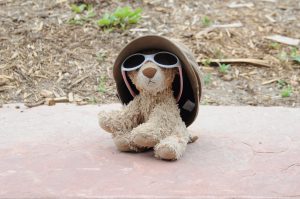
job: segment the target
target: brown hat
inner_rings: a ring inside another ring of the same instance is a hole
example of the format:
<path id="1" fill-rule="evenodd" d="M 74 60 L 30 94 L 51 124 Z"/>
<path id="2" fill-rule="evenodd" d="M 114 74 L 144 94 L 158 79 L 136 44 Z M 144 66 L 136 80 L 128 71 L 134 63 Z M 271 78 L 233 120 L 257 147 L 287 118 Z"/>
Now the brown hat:
<path id="1" fill-rule="evenodd" d="M 158 50 L 170 52 L 176 55 L 179 59 L 181 61 L 183 77 L 183 91 L 180 100 L 178 101 L 178 105 L 180 109 L 180 114 L 187 127 L 188 126 L 193 123 L 197 115 L 199 107 L 199 103 L 201 98 L 202 92 L 202 79 L 199 67 L 194 57 L 190 51 L 183 45 L 175 41 L 172 41 L 164 37 L 155 35 L 146 35 L 138 38 L 132 41 L 123 48 L 119 54 L 114 64 L 113 71 L 114 78 L 116 82 L 117 90 L 120 99 L 124 104 L 128 104 L 133 98 L 124 82 L 121 71 L 121 65 L 126 58 L 131 55 L 138 52 L 145 50 Z M 173 87 L 174 95 L 176 97 L 179 92 L 179 77 L 176 77 L 173 83 Z M 133 84 L 130 81 L 131 86 L 135 88 Z"/>

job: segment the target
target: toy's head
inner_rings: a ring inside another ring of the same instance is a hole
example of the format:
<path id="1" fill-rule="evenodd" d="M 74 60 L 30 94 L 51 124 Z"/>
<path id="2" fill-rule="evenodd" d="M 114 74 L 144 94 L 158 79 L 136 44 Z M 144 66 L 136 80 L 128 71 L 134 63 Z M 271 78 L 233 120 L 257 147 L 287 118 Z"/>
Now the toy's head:
<path id="1" fill-rule="evenodd" d="M 118 94 L 121 101 L 126 104 L 130 102 L 139 92 L 147 92 L 156 93 L 164 90 L 165 89 L 172 89 L 174 96 L 177 100 L 177 101 L 181 116 L 186 125 L 189 126 L 195 119 L 197 115 L 202 91 L 202 82 L 199 67 L 190 51 L 183 45 L 160 36 L 148 35 L 136 39 L 125 46 L 116 59 L 113 70 L 114 78 L 116 82 Z"/>
<path id="2" fill-rule="evenodd" d="M 182 71 L 181 64 L 177 56 L 171 53 L 163 51 L 153 50 L 147 50 L 147 51 L 136 53 L 127 57 L 122 64 L 121 69 L 124 81 L 132 96 L 135 96 L 136 94 L 131 86 L 127 77 L 129 76 L 130 80 L 134 85 L 138 92 L 146 92 L 151 94 L 156 95 L 156 93 L 161 92 L 168 89 L 172 89 L 172 84 L 177 73 L 179 76 L 180 86 L 178 95 L 176 98 L 178 102 L 182 93 L 183 82 L 182 77 Z"/>

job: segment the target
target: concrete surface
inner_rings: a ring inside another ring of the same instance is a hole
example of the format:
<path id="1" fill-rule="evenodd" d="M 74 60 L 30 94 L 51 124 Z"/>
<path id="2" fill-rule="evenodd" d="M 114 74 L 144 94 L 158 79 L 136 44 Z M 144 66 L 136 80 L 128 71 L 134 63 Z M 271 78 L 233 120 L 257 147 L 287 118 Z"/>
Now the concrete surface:
<path id="1" fill-rule="evenodd" d="M 66 104 L 59 104 L 52 107 L 41 106 L 36 108 L 28 109 L 22 106 L 17 110 L 14 105 L 5 105 L 0 110 L 0 198 L 75 197 L 116 198 L 272 198 L 300 198 L 300 109 L 284 108 L 234 107 L 215 107 L 205 106 L 201 107 L 197 120 L 190 128 L 192 132 L 200 136 L 197 142 L 189 145 L 185 154 L 181 160 L 174 162 L 161 161 L 153 158 L 153 152 L 149 152 L 138 154 L 118 152 L 114 146 L 109 134 L 102 131 L 97 125 L 97 113 L 101 110 L 109 110 L 113 106 L 78 106 Z"/>

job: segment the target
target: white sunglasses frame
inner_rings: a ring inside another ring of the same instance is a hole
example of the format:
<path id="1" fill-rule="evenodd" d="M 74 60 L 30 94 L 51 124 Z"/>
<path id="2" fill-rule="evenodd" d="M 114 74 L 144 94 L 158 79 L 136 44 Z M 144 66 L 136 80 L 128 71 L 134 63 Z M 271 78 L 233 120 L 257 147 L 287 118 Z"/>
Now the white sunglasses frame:
<path id="1" fill-rule="evenodd" d="M 148 61 L 150 61 L 163 68 L 174 68 L 179 66 L 180 62 L 177 56 L 171 53 L 165 51 L 161 51 L 153 54 L 148 54 L 136 53 L 129 56 L 124 60 L 121 66 L 121 70 L 124 71 L 133 71 L 138 69 L 144 64 Z M 176 58 L 177 63 L 176 63 L 172 65 L 167 65 L 161 64 L 155 61 L 154 57 L 158 54 L 160 54 L 161 53 L 165 53 L 171 55 Z M 130 58 L 137 55 L 141 55 L 144 56 L 145 60 L 140 64 L 139 65 L 132 68 L 128 68 L 124 67 L 124 63 Z"/>
<path id="2" fill-rule="evenodd" d="M 123 79 L 132 97 L 135 97 L 136 95 L 136 94 L 131 87 L 129 83 L 127 78 L 126 73 L 127 72 L 133 71 L 139 69 L 142 65 L 148 61 L 150 61 L 154 63 L 163 68 L 178 68 L 180 80 L 180 88 L 178 96 L 176 98 L 177 103 L 180 99 L 182 95 L 183 89 L 183 80 L 182 67 L 180 61 L 177 56 L 173 54 L 168 52 L 163 51 L 161 52 L 156 53 L 148 55 L 147 55 L 140 53 L 136 53 L 131 55 L 124 60 L 121 66 L 121 70 Z M 159 53 L 167 53 L 172 55 L 177 59 L 177 63 L 172 65 L 165 65 L 157 63 L 154 59 L 154 56 Z M 139 65 L 135 67 L 128 69 L 126 69 L 123 65 L 126 60 L 135 55 L 143 55 L 145 58 L 145 60 Z"/>

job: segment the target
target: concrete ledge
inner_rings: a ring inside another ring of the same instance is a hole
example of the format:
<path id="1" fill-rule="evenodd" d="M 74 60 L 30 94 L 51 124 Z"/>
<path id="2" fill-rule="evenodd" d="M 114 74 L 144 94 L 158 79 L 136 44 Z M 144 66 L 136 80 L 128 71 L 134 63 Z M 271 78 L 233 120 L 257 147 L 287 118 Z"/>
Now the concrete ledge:
<path id="1" fill-rule="evenodd" d="M 168 162 L 155 159 L 152 152 L 136 154 L 118 152 L 115 148 L 109 134 L 102 131 L 97 125 L 97 113 L 101 110 L 108 110 L 121 105 L 103 106 L 78 106 L 66 104 L 60 104 L 52 107 L 43 106 L 31 109 L 24 108 L 21 104 L 19 109 L 14 109 L 15 105 L 5 105 L 0 110 L 0 198 L 75 197 L 120 198 L 271 198 L 300 197 L 300 109 L 275 107 L 271 108 L 253 107 L 215 107 L 205 106 L 201 107 L 197 120 L 189 129 L 200 136 L 197 142 L 189 145 L 183 158 L 175 162 Z"/>

